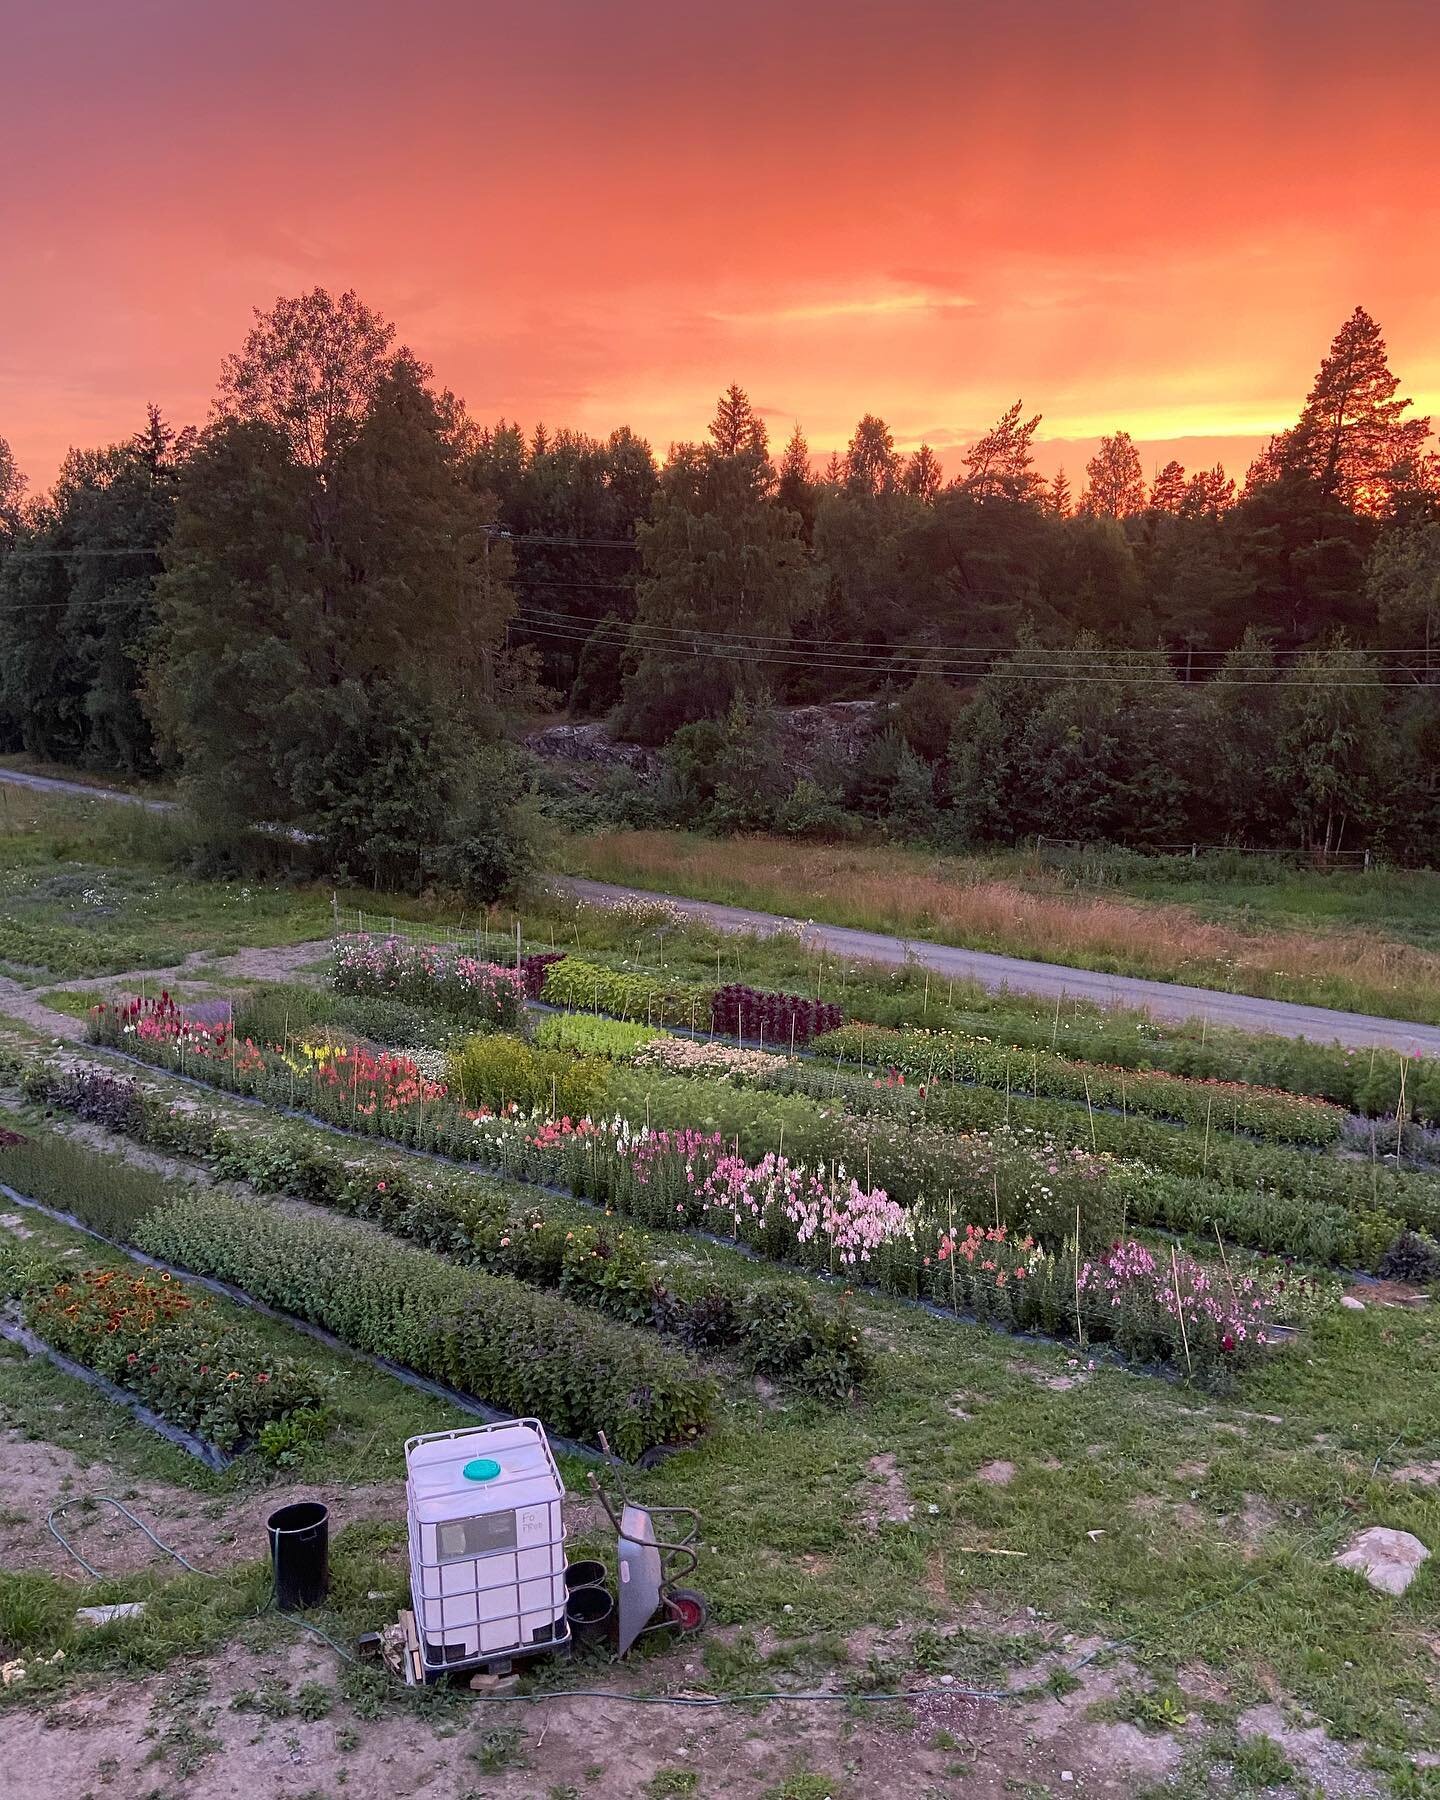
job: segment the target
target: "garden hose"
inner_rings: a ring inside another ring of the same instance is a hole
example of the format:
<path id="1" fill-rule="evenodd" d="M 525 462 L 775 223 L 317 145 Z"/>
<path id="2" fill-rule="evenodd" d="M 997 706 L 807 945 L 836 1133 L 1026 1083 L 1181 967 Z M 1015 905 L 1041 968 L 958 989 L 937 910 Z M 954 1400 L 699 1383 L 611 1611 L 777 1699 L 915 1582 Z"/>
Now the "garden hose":
<path id="1" fill-rule="evenodd" d="M 1099 1658 L 1136 1641 L 1137 1633 L 1127 1637 L 1103 1642 L 1071 1664 L 1049 1676 L 1006 1690 L 973 1687 L 954 1681 L 907 1690 L 858 1692 L 835 1690 L 795 1691 L 762 1691 L 713 1695 L 622 1692 L 618 1690 L 557 1688 L 525 1693 L 508 1693 L 471 1690 L 475 1698 L 495 1703 L 537 1704 L 557 1700 L 596 1700 L 707 1709 L 753 1704 L 851 1702 L 859 1704 L 906 1702 L 949 1697 L 1000 1703 L 1022 1699 L 1039 1692 L 1053 1691 L 1055 1675 L 1072 1677 Z M 52 1510 L 46 1524 L 66 1552 L 97 1580 L 103 1579 L 52 1523 L 56 1516 L 80 1501 L 111 1504 L 161 1550 L 191 1572 L 217 1580 L 216 1571 L 199 1569 L 158 1537 L 123 1504 L 109 1495 L 81 1496 Z M 272 1614 L 317 1637 L 346 1662 L 360 1668 L 360 1659 L 321 1627 L 293 1612 L 278 1612 L 273 1597 L 251 1617 L 258 1621 Z M 1270 1576 L 1262 1570 L 1233 1589 L 1185 1611 L 1175 1623 L 1175 1630 L 1262 1585 Z M 1297 1552 L 1306 1553 L 1332 1534 L 1334 1527 L 1323 1527 L 1301 1542 Z"/>

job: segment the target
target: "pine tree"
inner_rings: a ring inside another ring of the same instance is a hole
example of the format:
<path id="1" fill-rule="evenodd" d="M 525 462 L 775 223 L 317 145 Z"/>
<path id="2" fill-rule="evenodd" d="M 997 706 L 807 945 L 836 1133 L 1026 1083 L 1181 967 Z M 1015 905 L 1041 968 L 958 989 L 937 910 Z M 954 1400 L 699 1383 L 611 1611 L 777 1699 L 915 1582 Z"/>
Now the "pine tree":
<path id="1" fill-rule="evenodd" d="M 901 457 L 895 449 L 892 433 L 883 420 L 867 413 L 859 422 L 844 459 L 844 484 L 854 494 L 875 496 L 895 493 L 900 485 Z"/>
<path id="2" fill-rule="evenodd" d="M 922 442 L 905 463 L 902 480 L 905 491 L 926 504 L 933 502 L 941 487 L 943 472 L 939 459 L 929 445 Z"/>
<path id="3" fill-rule="evenodd" d="M 1033 469 L 1033 438 L 1043 415 L 1038 414 L 1026 421 L 1020 419 L 1023 401 L 1017 400 L 992 429 L 976 441 L 965 458 L 966 473 L 959 483 L 962 489 L 978 500 L 1003 499 L 1014 501 L 1032 501 L 1038 497 L 1043 484 Z"/>
<path id="4" fill-rule="evenodd" d="M 754 453 L 768 457 L 768 433 L 763 422 L 755 411 L 744 389 L 732 383 L 718 401 L 717 411 L 708 428 L 716 453 L 723 456 L 736 456 L 747 453 Z"/>
<path id="5" fill-rule="evenodd" d="M 0 437 L 0 544 L 19 528 L 26 480 L 17 465 L 8 443 Z"/>
<path id="6" fill-rule="evenodd" d="M 811 475 L 809 446 L 797 421 L 781 459 L 775 494 L 776 504 L 794 513 L 802 520 L 803 536 L 808 544 L 812 537 L 816 505 L 816 487 Z"/>
<path id="7" fill-rule="evenodd" d="M 1178 461 L 1172 459 L 1160 469 L 1152 486 L 1150 497 L 1150 505 L 1153 510 L 1174 514 L 1182 512 L 1187 486 L 1184 468 Z"/>
<path id="8" fill-rule="evenodd" d="M 1128 432 L 1120 431 L 1113 436 L 1102 438 L 1099 448 L 1087 464 L 1087 488 L 1081 510 L 1094 515 L 1119 519 L 1144 511 L 1146 500 L 1142 466 L 1138 452 Z"/>
<path id="9" fill-rule="evenodd" d="M 1072 510 L 1072 500 L 1068 478 L 1062 465 L 1057 471 L 1045 493 L 1044 505 L 1047 511 L 1059 518 L 1070 517 Z"/>
<path id="10" fill-rule="evenodd" d="M 1336 500 L 1358 514 L 1384 515 L 1393 510 L 1397 496 L 1409 487 L 1434 485 L 1434 464 L 1424 450 L 1431 430 L 1429 417 L 1402 418 L 1413 401 L 1399 397 L 1399 380 L 1389 368 L 1387 346 L 1378 325 L 1359 305 L 1335 337 L 1315 379 L 1297 424 L 1271 441 L 1253 465 L 1246 486 L 1298 475 L 1313 481 L 1324 498 Z"/>
<path id="11" fill-rule="evenodd" d="M 1192 518 L 1205 516 L 1216 517 L 1232 505 L 1235 498 L 1235 482 L 1227 476 L 1223 464 L 1217 462 L 1210 470 L 1196 472 L 1186 482 L 1180 510 L 1184 516 Z"/>

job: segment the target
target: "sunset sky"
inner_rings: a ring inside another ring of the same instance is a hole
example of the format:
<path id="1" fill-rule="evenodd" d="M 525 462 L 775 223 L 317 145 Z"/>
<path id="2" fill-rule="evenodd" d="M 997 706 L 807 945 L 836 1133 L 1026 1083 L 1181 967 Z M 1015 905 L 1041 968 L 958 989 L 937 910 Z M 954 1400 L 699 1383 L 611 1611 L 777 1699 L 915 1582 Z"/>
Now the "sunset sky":
<path id="1" fill-rule="evenodd" d="M 203 419 L 222 355 L 241 343 L 254 307 L 318 285 L 356 288 L 482 417 L 604 431 L 628 422 L 657 447 L 702 433 L 720 387 L 738 379 L 783 439 L 798 418 L 817 453 L 842 445 L 862 411 L 885 416 L 903 448 L 928 438 L 953 473 L 964 445 L 1018 396 L 1044 416 L 1042 462 L 1080 475 L 1096 435 L 1123 426 L 1141 442 L 1148 470 L 1173 453 L 1192 467 L 1222 458 L 1238 473 L 1268 432 L 1293 419 L 1329 338 L 1357 302 L 1380 319 L 1396 369 L 1421 411 L 1440 411 L 1440 9 L 1430 0 L 1250 0 L 1176 9 L 1116 0 L 727 0 L 726 5 L 604 1 L 306 0 L 0 0 L 0 429 L 36 488 L 48 484 L 66 447 L 128 435 L 153 398 L 176 423 Z"/>

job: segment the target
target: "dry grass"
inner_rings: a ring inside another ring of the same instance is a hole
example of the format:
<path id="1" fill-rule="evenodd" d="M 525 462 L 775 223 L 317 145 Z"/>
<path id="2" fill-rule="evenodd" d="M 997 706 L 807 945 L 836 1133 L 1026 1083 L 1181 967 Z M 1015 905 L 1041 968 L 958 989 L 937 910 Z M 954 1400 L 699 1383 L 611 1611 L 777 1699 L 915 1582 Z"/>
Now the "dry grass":
<path id="1" fill-rule="evenodd" d="M 1029 890 L 966 860 L 892 848 L 800 844 L 767 836 L 723 841 L 660 832 L 613 832 L 566 839 L 559 860 L 568 873 L 992 952 L 1433 1023 L 1440 1022 L 1440 956 L 1375 934 L 1351 929 L 1246 931 L 1204 920 L 1185 906 Z"/>

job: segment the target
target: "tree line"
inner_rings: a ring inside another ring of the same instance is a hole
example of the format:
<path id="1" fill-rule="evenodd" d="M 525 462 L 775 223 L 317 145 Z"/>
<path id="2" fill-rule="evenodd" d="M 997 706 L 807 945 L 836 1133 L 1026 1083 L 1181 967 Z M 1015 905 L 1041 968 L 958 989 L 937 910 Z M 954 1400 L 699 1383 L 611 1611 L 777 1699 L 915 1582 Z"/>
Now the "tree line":
<path id="1" fill-rule="evenodd" d="M 176 431 L 154 410 L 128 443 L 70 453 L 51 492 L 30 500 L 7 449 L 0 456 L 0 743 L 44 758 L 130 773 L 169 770 L 219 846 L 234 823 L 293 825 L 356 878 L 494 891 L 527 857 L 512 724 L 529 709 L 557 703 L 667 752 L 658 791 L 615 795 L 617 809 L 804 830 L 853 830 L 856 819 L 959 844 L 1012 840 L 1033 832 L 1143 845 L 1198 838 L 1329 852 L 1363 844 L 1408 860 L 1434 860 L 1440 812 L 1440 465 L 1392 370 L 1379 326 L 1358 307 L 1333 340 L 1293 427 L 1276 435 L 1242 478 L 1168 463 L 1149 479 L 1126 432 L 1106 437 L 1075 482 L 1035 470 L 1039 416 L 1017 401 L 948 474 L 929 445 L 901 455 L 883 418 L 865 415 L 844 450 L 819 468 L 798 425 L 779 454 L 743 388 L 724 393 L 703 442 L 671 445 L 662 467 L 641 437 L 480 425 L 355 294 L 278 301 L 225 365 L 204 427 Z M 869 742 L 843 765 L 795 780 L 765 763 L 773 707 L 839 699 L 878 700 Z"/>

